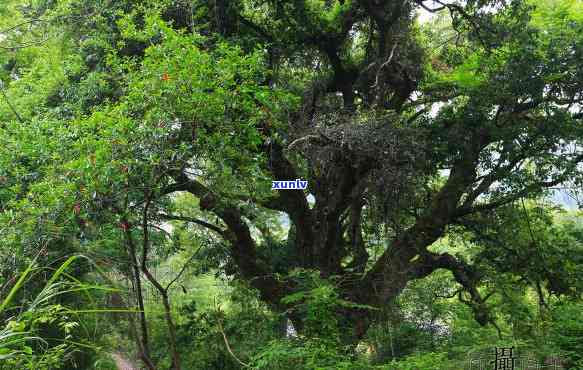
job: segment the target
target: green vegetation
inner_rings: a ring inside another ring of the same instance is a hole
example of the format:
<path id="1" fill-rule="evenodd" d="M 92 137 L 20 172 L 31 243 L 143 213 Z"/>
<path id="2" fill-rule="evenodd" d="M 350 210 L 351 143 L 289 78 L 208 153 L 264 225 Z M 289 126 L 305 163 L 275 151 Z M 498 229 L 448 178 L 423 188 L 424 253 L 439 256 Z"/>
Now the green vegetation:
<path id="1" fill-rule="evenodd" d="M 369 370 L 464 370 L 469 359 L 497 347 L 514 347 L 520 354 L 563 369 L 583 369 L 583 218 L 579 209 L 583 178 L 583 2 L 579 0 L 446 1 L 398 0 L 144 0 L 5 0 L 0 6 L 0 370 L 142 369 Z M 272 190 L 272 181 L 306 179 L 307 190 Z M 572 197 L 571 203 L 557 201 L 558 195 Z"/>

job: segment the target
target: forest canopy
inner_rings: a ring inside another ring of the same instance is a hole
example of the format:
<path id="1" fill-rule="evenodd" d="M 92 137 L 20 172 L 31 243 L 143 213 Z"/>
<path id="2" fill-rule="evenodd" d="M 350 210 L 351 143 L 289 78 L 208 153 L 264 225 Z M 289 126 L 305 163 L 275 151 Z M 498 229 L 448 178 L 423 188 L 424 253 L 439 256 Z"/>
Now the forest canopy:
<path id="1" fill-rule="evenodd" d="M 498 347 L 511 347 L 553 369 L 583 369 L 583 220 L 579 211 L 583 169 L 583 2 L 579 0 L 392 0 L 144 0 L 4 0 L 0 12 L 0 369 L 255 369 L 462 369 L 472 354 Z M 281 181 L 305 182 L 305 189 L 274 188 Z"/>

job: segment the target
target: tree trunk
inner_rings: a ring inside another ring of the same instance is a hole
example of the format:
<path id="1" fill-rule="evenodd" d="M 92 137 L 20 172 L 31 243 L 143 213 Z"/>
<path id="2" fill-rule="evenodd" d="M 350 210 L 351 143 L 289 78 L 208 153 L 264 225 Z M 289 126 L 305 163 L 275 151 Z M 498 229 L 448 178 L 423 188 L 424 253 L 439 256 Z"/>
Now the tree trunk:
<path id="1" fill-rule="evenodd" d="M 132 266 L 134 285 L 139 311 L 139 318 L 141 330 L 141 336 L 136 336 L 137 345 L 140 353 L 140 357 L 149 370 L 156 370 L 154 365 L 151 360 L 149 350 L 149 344 L 147 320 L 145 312 L 145 308 L 143 298 L 141 280 L 141 276 L 137 260 L 135 246 L 131 233 L 130 226 L 125 218 L 122 222 L 122 226 L 125 232 L 127 241 L 127 248 Z"/>

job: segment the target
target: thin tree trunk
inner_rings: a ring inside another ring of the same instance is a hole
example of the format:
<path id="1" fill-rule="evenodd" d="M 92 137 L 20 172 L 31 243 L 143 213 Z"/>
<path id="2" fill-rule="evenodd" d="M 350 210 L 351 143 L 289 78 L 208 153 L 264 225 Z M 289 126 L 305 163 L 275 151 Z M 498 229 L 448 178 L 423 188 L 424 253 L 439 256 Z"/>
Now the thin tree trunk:
<path id="1" fill-rule="evenodd" d="M 175 325 L 174 325 L 172 317 L 172 311 L 168 295 L 168 291 L 160 284 L 150 272 L 147 268 L 143 267 L 143 271 L 145 275 L 150 282 L 157 290 L 161 295 L 165 313 L 165 318 L 168 330 L 170 348 L 172 357 L 173 369 L 176 370 L 181 370 L 180 359 L 180 355 L 177 346 Z"/>
<path id="2" fill-rule="evenodd" d="M 143 212 L 142 226 L 143 230 L 143 243 L 141 267 L 142 271 L 150 282 L 162 296 L 163 304 L 165 312 L 165 317 L 167 325 L 170 344 L 170 349 L 172 354 L 173 370 L 181 370 L 180 359 L 180 355 L 177 349 L 175 327 L 172 318 L 171 307 L 168 296 L 168 289 L 163 287 L 151 273 L 147 267 L 148 252 L 149 246 L 148 214 L 148 212 L 150 201 L 149 195 L 145 196 L 146 201 Z"/>
<path id="3" fill-rule="evenodd" d="M 180 355 L 177 349 L 176 338 L 176 333 L 175 326 L 173 322 L 171 312 L 171 308 L 168 297 L 167 292 L 164 292 L 163 297 L 163 303 L 165 311 L 165 316 L 168 328 L 170 339 L 170 343 L 172 350 L 172 354 L 174 366 L 175 370 L 181 370 L 180 359 Z"/>
<path id="4" fill-rule="evenodd" d="M 140 357 L 149 370 L 157 370 L 151 360 L 149 350 L 149 344 L 147 320 L 145 312 L 145 307 L 143 299 L 140 271 L 137 260 L 135 248 L 129 224 L 125 218 L 122 221 L 122 226 L 126 234 L 128 250 L 128 252 L 132 266 L 133 276 L 135 286 L 136 298 L 138 303 L 141 332 L 141 338 L 138 336 L 136 337 L 139 351 L 140 351 Z"/>

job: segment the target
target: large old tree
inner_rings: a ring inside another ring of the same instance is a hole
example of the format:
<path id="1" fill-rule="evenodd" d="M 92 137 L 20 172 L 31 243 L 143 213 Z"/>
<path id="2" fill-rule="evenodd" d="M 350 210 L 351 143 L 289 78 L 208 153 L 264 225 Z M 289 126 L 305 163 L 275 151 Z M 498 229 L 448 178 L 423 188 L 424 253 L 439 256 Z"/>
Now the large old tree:
<path id="1" fill-rule="evenodd" d="M 27 147 L 17 168 L 35 169 L 36 179 L 23 179 L 24 169 L 3 175 L 3 182 L 24 182 L 20 188 L 5 186 L 1 201 L 40 189 L 26 187 L 32 182 L 70 184 L 55 188 L 56 198 L 68 195 L 61 209 L 73 213 L 84 237 L 99 238 L 104 231 L 94 225 L 115 221 L 131 243 L 143 246 L 135 262 L 146 274 L 148 253 L 161 222 L 176 219 L 206 230 L 226 245 L 221 260 L 227 272 L 251 284 L 275 309 L 284 309 L 281 299 L 298 288 L 286 275 L 296 268 L 317 270 L 323 278 L 337 279 L 342 297 L 361 306 L 380 307 L 394 300 L 411 280 L 423 278 L 440 268 L 451 271 L 481 325 L 491 321 L 480 289 L 481 271 L 468 260 L 430 248 L 453 229 L 464 230 L 480 219 L 505 216 L 497 210 L 579 179 L 583 128 L 583 22 L 578 1 L 532 3 L 523 1 L 295 0 L 208 1 L 168 1 L 161 4 L 122 2 L 94 8 L 93 2 L 69 1 L 58 7 L 50 1 L 38 10 L 22 10 L 29 21 L 33 33 L 54 33 L 71 46 L 59 57 L 67 61 L 59 83 L 49 86 L 46 101 L 14 104 L 1 113 L 14 121 L 2 128 L 16 134 L 26 126 L 32 143 L 39 137 L 59 138 L 49 163 L 35 160 L 49 155 Z M 346 307 L 338 314 L 348 319 L 357 338 L 365 333 L 372 310 Z M 308 180 L 308 190 L 271 190 L 271 180 Z M 179 193 L 192 194 L 199 208 L 187 214 L 175 201 Z M 25 31 L 2 40 L 8 49 L 31 43 Z M 36 87 L 26 79 L 13 82 L 8 98 Z M 285 238 L 269 229 L 274 223 L 290 224 Z M 420 10 L 437 16 L 421 23 L 416 14 Z M 17 58 L 5 67 L 19 74 Z M 66 33 L 55 33 L 51 25 L 66 29 Z M 301 327 L 302 316 L 292 318 Z"/>

